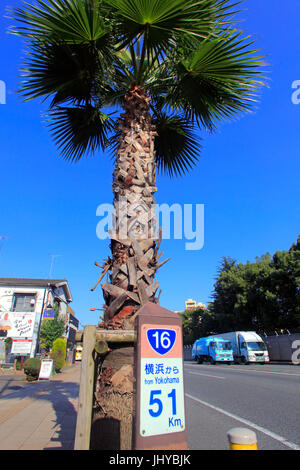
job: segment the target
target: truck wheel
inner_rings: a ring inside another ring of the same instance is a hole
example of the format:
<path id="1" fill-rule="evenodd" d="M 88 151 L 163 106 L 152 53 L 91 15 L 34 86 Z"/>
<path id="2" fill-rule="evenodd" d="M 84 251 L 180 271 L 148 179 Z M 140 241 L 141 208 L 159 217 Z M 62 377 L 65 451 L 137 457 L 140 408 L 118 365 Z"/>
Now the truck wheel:
<path id="1" fill-rule="evenodd" d="M 241 360 L 242 364 L 247 365 L 249 364 L 248 360 L 247 362 L 244 356 L 242 356 Z"/>
<path id="2" fill-rule="evenodd" d="M 210 358 L 209 361 L 211 365 L 215 365 L 215 360 L 212 358 Z"/>
<path id="3" fill-rule="evenodd" d="M 202 364 L 203 362 L 203 358 L 199 357 L 198 356 L 198 361 L 197 359 L 198 364 Z"/>

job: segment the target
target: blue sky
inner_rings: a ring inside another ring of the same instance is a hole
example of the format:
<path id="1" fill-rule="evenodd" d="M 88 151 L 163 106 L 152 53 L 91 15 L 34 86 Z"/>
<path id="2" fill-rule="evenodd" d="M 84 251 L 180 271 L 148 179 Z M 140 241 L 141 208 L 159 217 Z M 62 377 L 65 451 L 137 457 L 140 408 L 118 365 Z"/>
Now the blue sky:
<path id="1" fill-rule="evenodd" d="M 267 57 L 270 68 L 268 86 L 262 90 L 258 110 L 234 122 L 222 124 L 215 135 L 200 132 L 203 148 L 201 161 L 191 174 L 182 178 L 171 180 L 165 176 L 158 176 L 156 198 L 158 203 L 205 204 L 204 247 L 198 251 L 185 251 L 185 240 L 165 240 L 162 244 L 164 255 L 171 258 L 157 277 L 162 290 L 161 306 L 173 310 L 183 310 L 185 299 L 190 298 L 209 303 L 217 268 L 223 256 L 230 256 L 241 262 L 254 261 L 256 256 L 289 248 L 299 234 L 300 167 L 299 162 L 300 106 L 292 103 L 292 82 L 300 79 L 299 0 L 288 0 L 282 8 L 282 0 L 246 0 L 241 28 L 258 38 L 257 45 Z M 0 79 L 7 84 L 6 105 L 0 105 L 1 178 L 0 191 L 0 235 L 7 236 L 0 253 L 0 277 L 21 277 L 48 278 L 51 260 L 48 254 L 60 254 L 54 261 L 52 278 L 67 278 L 74 299 L 72 305 L 82 325 L 98 323 L 98 312 L 91 312 L 90 307 L 102 308 L 103 300 L 100 288 L 90 292 L 101 271 L 94 265 L 94 261 L 101 263 L 109 254 L 108 242 L 96 238 L 96 227 L 100 217 L 95 216 L 98 205 L 112 201 L 111 189 L 113 162 L 105 155 L 99 154 L 72 165 L 60 158 L 43 121 L 42 112 L 47 107 L 39 101 L 24 103 L 15 93 L 18 83 L 18 71 L 24 51 L 22 40 L 9 35 L 5 32 L 12 21 L 3 18 L 5 6 L 22 4 L 20 0 L 3 0 L 0 7 Z"/>

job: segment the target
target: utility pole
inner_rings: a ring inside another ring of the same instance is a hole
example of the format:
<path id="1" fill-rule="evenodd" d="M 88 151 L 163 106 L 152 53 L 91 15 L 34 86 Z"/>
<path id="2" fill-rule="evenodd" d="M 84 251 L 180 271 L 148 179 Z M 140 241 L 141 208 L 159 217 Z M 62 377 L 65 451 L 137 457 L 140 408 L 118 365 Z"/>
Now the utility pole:
<path id="1" fill-rule="evenodd" d="M 53 268 L 54 260 L 56 257 L 62 256 L 63 255 L 55 254 L 49 254 L 49 255 L 51 258 L 51 262 L 50 267 L 49 274 L 48 278 L 51 279 L 52 273 Z"/>

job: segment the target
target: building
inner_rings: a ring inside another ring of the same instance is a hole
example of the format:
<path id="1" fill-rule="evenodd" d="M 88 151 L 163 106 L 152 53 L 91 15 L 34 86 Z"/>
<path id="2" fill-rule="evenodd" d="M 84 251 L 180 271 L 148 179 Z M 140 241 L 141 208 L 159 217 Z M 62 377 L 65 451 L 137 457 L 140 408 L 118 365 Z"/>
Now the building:
<path id="1" fill-rule="evenodd" d="M 206 309 L 206 305 L 200 302 L 198 303 L 195 302 L 197 301 L 190 299 L 189 299 L 185 301 L 185 310 L 194 309 L 199 308 Z"/>
<path id="2" fill-rule="evenodd" d="M 75 314 L 71 307 L 68 304 L 67 309 L 67 314 L 68 316 L 66 324 L 66 333 L 67 345 L 67 349 L 73 349 L 74 346 L 76 342 L 75 336 L 76 338 L 76 332 L 78 329 L 79 325 L 79 321 L 75 316 Z"/>
<path id="3" fill-rule="evenodd" d="M 73 337 L 75 343 L 75 334 L 73 330 L 78 327 L 78 321 L 69 305 L 72 301 L 72 297 L 68 283 L 66 279 L 37 279 L 15 278 L 0 278 L 0 337 L 8 337 L 12 338 L 12 354 L 19 356 L 23 356 L 34 357 L 37 351 L 40 328 L 43 319 L 50 319 L 54 317 L 54 304 L 56 303 L 59 307 L 59 316 L 64 319 L 66 326 L 65 336 L 67 340 L 67 348 L 69 342 L 69 348 Z"/>

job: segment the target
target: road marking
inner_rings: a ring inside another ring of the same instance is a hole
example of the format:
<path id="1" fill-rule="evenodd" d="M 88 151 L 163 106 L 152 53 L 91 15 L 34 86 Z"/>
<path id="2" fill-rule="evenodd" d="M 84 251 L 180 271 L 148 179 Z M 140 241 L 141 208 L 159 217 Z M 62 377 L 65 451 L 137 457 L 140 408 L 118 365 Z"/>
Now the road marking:
<path id="1" fill-rule="evenodd" d="M 300 374 L 296 373 L 287 373 L 281 372 L 269 371 L 265 371 L 254 369 L 250 369 L 246 370 L 242 369 L 235 368 L 231 369 L 234 370 L 242 372 L 256 372 L 268 374 L 286 375 L 291 376 L 300 376 Z"/>
<path id="2" fill-rule="evenodd" d="M 294 443 L 287 440 L 286 438 L 279 435 L 248 420 L 231 413 L 218 407 L 210 404 L 191 395 L 184 394 L 189 398 L 198 402 L 203 405 L 208 407 L 231 418 L 244 424 L 270 437 L 284 445 L 294 450 L 300 450 L 300 446 Z"/>
<path id="3" fill-rule="evenodd" d="M 295 377 L 296 376 L 300 377 L 300 374 L 296 372 L 294 373 L 281 372 L 271 371 L 266 371 L 254 369 L 246 368 L 248 369 L 242 369 L 234 367 L 230 368 L 229 367 L 228 371 L 247 372 L 255 372 L 269 374 L 286 375 Z M 219 366 L 214 366 L 212 367 L 216 368 Z M 196 365 L 191 367 L 196 367 Z M 187 367 L 186 365 L 185 368 Z M 220 366 L 218 367 L 220 368 Z M 223 366 L 222 367 L 223 369 Z"/>
<path id="4" fill-rule="evenodd" d="M 220 379 L 225 379 L 225 377 L 216 376 L 202 373 L 194 372 L 187 371 L 189 374 L 194 375 L 198 375 L 210 377 Z"/>

